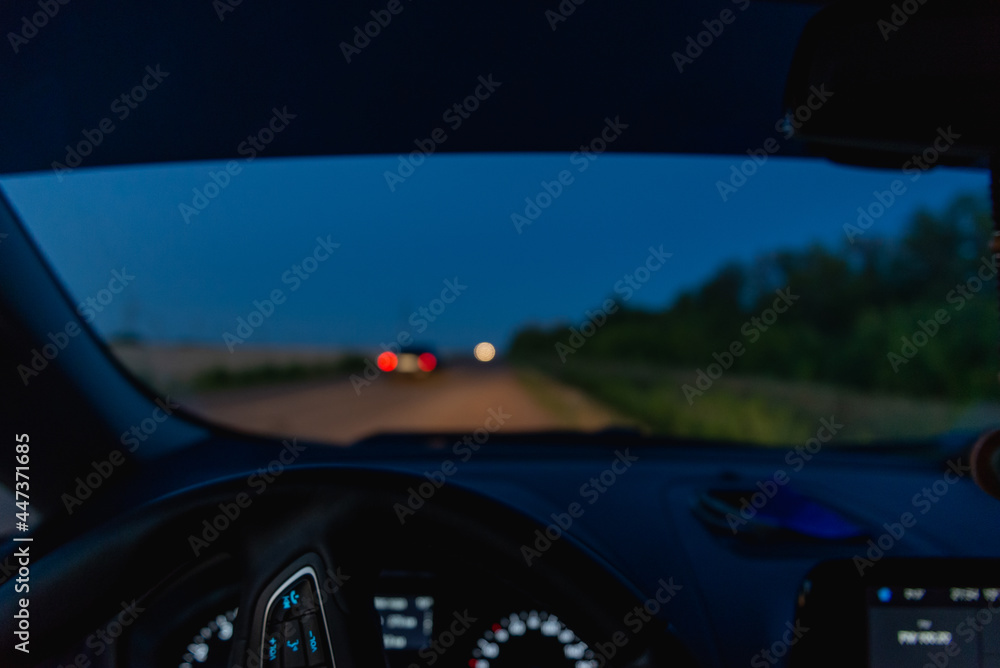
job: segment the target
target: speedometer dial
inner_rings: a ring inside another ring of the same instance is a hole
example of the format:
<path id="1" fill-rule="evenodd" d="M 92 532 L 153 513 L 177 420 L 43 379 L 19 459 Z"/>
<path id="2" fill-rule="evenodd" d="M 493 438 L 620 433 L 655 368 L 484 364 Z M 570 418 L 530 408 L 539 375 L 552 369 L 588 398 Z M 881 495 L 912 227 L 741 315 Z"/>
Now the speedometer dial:
<path id="1" fill-rule="evenodd" d="M 593 651 L 571 630 L 554 615 L 541 611 L 532 611 L 514 613 L 499 620 L 478 639 L 468 662 L 469 668 L 553 668 L 559 666 L 572 666 L 576 668 L 597 668 L 598 662 Z"/>
<path id="2" fill-rule="evenodd" d="M 219 666 L 226 666 L 229 652 L 229 642 L 232 638 L 234 627 L 233 623 L 238 612 L 238 608 L 232 608 L 207 622 L 198 633 L 193 636 L 183 655 L 179 668 L 185 668 Z"/>

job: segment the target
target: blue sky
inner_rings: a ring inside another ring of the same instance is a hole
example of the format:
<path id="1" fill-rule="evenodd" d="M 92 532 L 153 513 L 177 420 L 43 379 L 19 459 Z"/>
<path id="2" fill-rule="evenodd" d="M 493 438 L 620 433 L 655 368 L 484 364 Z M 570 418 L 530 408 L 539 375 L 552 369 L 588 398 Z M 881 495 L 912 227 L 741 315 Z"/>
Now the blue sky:
<path id="1" fill-rule="evenodd" d="M 7 177 L 0 183 L 77 300 L 96 295 L 123 266 L 136 277 L 93 321 L 105 336 L 129 328 L 152 340 L 216 343 L 276 288 L 286 298 L 254 333 L 247 344 L 305 344 L 371 348 L 405 330 L 416 334 L 408 316 L 440 296 L 446 278 L 468 286 L 417 339 L 445 348 L 469 349 L 481 339 L 504 345 L 521 325 L 581 321 L 584 313 L 614 293 L 614 283 L 646 261 L 650 245 L 674 254 L 628 303 L 632 306 L 664 307 L 683 289 L 696 285 L 728 261 L 818 242 L 836 246 L 845 242 L 843 227 L 895 179 L 902 178 L 908 189 L 868 233 L 895 236 L 918 207 L 942 208 L 957 192 L 987 193 L 988 173 L 974 170 L 932 170 L 913 182 L 899 171 L 850 168 L 815 160 L 770 158 L 724 203 L 716 186 L 740 160 L 728 157 L 603 155 L 580 172 L 581 161 L 564 154 L 431 156 L 391 192 L 383 174 L 398 167 L 398 157 L 352 157 L 239 161 L 240 170 L 203 211 L 185 221 L 178 205 L 192 205 L 193 188 L 203 189 L 224 162 L 76 171 L 58 180 L 54 174 Z M 574 179 L 537 219 L 518 233 L 510 218 L 565 169 Z M 281 277 L 328 237 L 341 245 L 295 290 Z"/>

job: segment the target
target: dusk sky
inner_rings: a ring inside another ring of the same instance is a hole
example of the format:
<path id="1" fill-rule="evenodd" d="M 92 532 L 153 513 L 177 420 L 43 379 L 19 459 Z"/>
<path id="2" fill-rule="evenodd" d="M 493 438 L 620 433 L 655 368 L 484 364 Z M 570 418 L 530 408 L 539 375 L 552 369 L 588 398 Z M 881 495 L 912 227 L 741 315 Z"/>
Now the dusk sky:
<path id="1" fill-rule="evenodd" d="M 93 322 L 104 336 L 131 329 L 149 340 L 217 343 L 276 288 L 287 298 L 248 340 L 248 345 L 288 343 L 372 348 L 404 331 L 441 348 L 469 349 L 483 339 L 505 346 L 514 332 L 526 324 L 576 323 L 614 292 L 615 283 L 644 263 L 652 246 L 674 254 L 627 304 L 655 309 L 670 304 L 681 290 L 697 285 L 726 262 L 818 241 L 833 246 L 845 243 L 843 227 L 897 178 L 908 188 L 866 234 L 895 236 L 918 207 L 942 208 L 957 192 L 987 193 L 988 172 L 971 170 L 931 171 L 913 182 L 899 171 L 847 168 L 820 161 L 771 158 L 723 203 L 715 182 L 729 179 L 733 157 L 604 155 L 582 172 L 567 154 L 432 156 L 391 193 L 383 173 L 398 168 L 397 156 L 239 161 L 241 171 L 187 223 L 178 205 L 192 205 L 193 188 L 203 189 L 224 162 L 77 171 L 58 179 L 51 173 L 0 179 L 1 185 L 78 301 L 97 294 L 122 267 L 135 277 Z M 574 178 L 532 224 L 518 232 L 510 219 L 564 169 Z M 447 279 L 468 286 L 421 335 L 408 318 L 440 296 Z M 297 287 L 283 276 L 317 248 L 317 236 L 341 245 Z"/>

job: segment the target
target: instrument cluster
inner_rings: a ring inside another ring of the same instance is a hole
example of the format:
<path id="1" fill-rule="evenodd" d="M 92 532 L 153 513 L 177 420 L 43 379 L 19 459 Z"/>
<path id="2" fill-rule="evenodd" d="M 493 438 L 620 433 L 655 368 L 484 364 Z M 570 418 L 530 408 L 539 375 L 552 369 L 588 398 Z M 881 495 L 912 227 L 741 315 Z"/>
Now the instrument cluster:
<path id="1" fill-rule="evenodd" d="M 490 582 L 458 582 L 429 573 L 385 572 L 380 580 L 374 603 L 381 622 L 385 652 L 392 668 L 431 667 L 502 668 L 506 666 L 544 665 L 580 668 L 596 668 L 604 663 L 600 657 L 555 610 L 547 610 L 525 596 Z"/>

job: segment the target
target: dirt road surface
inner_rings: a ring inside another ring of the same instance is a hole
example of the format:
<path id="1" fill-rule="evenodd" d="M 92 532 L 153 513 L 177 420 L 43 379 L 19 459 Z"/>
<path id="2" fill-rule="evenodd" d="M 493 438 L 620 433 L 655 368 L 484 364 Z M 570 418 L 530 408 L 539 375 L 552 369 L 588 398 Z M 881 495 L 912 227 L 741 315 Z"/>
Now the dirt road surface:
<path id="1" fill-rule="evenodd" d="M 292 435 L 311 440 L 344 443 L 384 431 L 433 431 L 470 432 L 483 426 L 492 410 L 510 415 L 501 429 L 515 431 L 554 429 L 576 429 L 591 430 L 627 422 L 577 391 L 530 372 L 516 372 L 508 367 L 480 365 L 445 369 L 423 378 L 399 377 L 389 374 L 382 374 L 356 390 L 349 379 L 214 392 L 181 399 L 189 409 L 214 421 L 243 430 L 283 437 Z"/>

